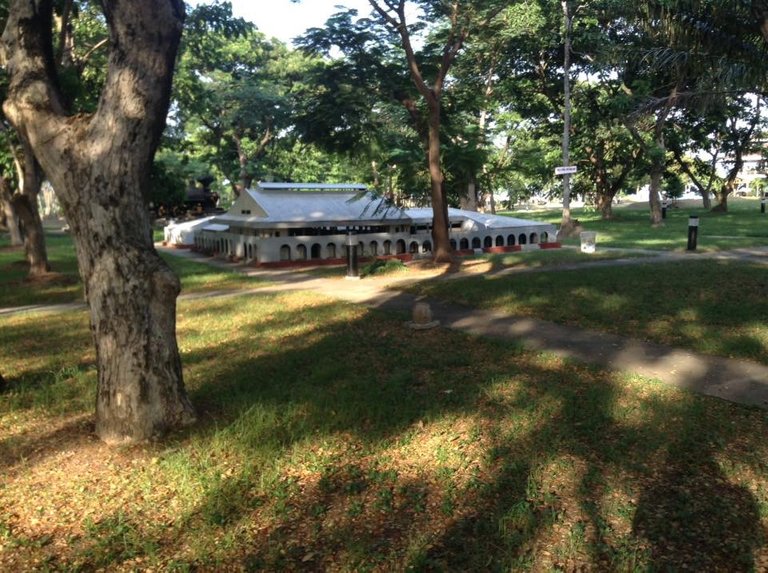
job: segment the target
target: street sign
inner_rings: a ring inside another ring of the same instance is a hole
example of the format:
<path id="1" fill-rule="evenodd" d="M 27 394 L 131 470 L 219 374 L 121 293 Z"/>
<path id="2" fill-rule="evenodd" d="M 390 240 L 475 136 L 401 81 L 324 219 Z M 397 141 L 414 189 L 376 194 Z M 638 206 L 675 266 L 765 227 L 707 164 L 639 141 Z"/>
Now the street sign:
<path id="1" fill-rule="evenodd" d="M 577 169 L 577 165 L 573 165 L 569 166 L 565 166 L 557 167 L 555 169 L 555 175 L 559 175 L 570 174 L 576 173 Z"/>

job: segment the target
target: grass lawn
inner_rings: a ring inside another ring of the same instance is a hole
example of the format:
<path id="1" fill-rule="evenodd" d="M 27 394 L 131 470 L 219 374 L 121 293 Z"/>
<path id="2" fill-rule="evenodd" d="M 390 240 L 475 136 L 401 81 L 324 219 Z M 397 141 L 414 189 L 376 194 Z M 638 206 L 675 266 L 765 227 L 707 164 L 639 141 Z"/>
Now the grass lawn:
<path id="1" fill-rule="evenodd" d="M 485 275 L 453 280 L 432 280 L 410 285 L 409 289 L 419 293 L 472 306 L 497 309 L 515 315 L 537 317 L 546 320 L 624 335 L 715 355 L 744 358 L 768 364 L 768 277 L 765 265 L 742 262 L 706 260 L 683 262 L 654 263 L 516 275 Z"/>
<path id="2" fill-rule="evenodd" d="M 48 233 L 46 237 L 48 254 L 53 273 L 49 276 L 37 279 L 28 279 L 27 274 L 28 266 L 25 259 L 23 248 L 10 246 L 7 235 L 0 233 L 0 308 L 44 304 L 56 304 L 83 301 L 83 291 L 77 268 L 77 261 L 71 236 L 57 233 Z M 259 281 L 234 272 L 216 268 L 203 263 L 168 255 L 161 255 L 181 278 L 183 294 L 212 290 L 236 290 L 246 288 L 253 288 L 259 285 Z"/>
<path id="3" fill-rule="evenodd" d="M 9 386 L 0 396 L 0 570 L 15 571 L 536 571 L 768 571 L 768 413 L 690 394 L 645 379 L 604 371 L 545 354 L 524 352 L 513 343 L 480 339 L 447 330 L 415 331 L 404 327 L 404 318 L 336 302 L 315 294 L 295 292 L 178 301 L 178 337 L 187 388 L 200 418 L 196 425 L 161 442 L 126 448 L 108 448 L 93 437 L 96 370 L 86 311 L 0 316 L 0 369 Z M 567 270 L 422 283 L 423 291 L 440 297 L 602 329 L 626 329 L 628 334 L 764 361 L 768 349 L 765 322 L 768 286 L 764 267 L 736 262 L 694 261 L 684 263 Z M 20 254 L 0 245 L 0 306 L 82 299 L 78 289 L 54 296 L 24 281 Z M 258 284 L 242 276 L 169 256 L 181 276 L 184 292 L 248 288 Z M 550 259 L 502 255 L 468 262 L 489 267 L 564 264 L 583 255 L 562 251 Z M 74 276 L 74 263 L 63 237 L 53 265 L 65 276 Z"/>
<path id="4" fill-rule="evenodd" d="M 685 250 L 687 246 L 688 220 L 690 215 L 697 215 L 700 219 L 697 250 L 716 251 L 756 245 L 768 245 L 768 214 L 761 214 L 759 200 L 753 199 L 731 198 L 729 202 L 729 213 L 712 213 L 701 208 L 699 202 L 682 202 L 680 207 L 668 209 L 668 214 L 662 226 L 654 228 L 650 225 L 647 204 L 619 205 L 614 210 L 615 219 L 608 221 L 602 221 L 599 213 L 591 209 L 574 209 L 572 215 L 579 220 L 585 230 L 597 232 L 597 247 L 637 248 L 659 250 Z M 511 212 L 507 214 L 559 224 L 562 210 L 548 209 Z M 578 244 L 578 239 L 567 239 L 565 244 Z"/>
<path id="5" fill-rule="evenodd" d="M 95 371 L 85 312 L 0 317 L 0 363 L 11 388 L 0 396 L 0 570 L 325 571 L 640 571 L 661 570 L 748 571 L 768 568 L 768 418 L 765 412 L 688 394 L 639 378 L 623 376 L 445 330 L 411 331 L 398 318 L 308 294 L 292 293 L 180 302 L 178 329 L 187 385 L 201 420 L 196 426 L 161 443 L 113 450 L 92 436 Z"/>

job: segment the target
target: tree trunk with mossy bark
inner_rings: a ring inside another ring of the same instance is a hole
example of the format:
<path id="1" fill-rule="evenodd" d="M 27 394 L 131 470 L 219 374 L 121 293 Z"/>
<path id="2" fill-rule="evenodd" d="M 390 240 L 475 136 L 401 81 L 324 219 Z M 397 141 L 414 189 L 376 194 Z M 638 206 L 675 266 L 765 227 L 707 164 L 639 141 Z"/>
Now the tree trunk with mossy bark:
<path id="1" fill-rule="evenodd" d="M 9 234 L 10 240 L 12 246 L 22 246 L 24 243 L 19 224 L 19 219 L 12 202 L 12 193 L 10 181 L 5 176 L 0 176 L 0 203 L 3 211 L 2 215 L 5 221 L 5 224 Z"/>
<path id="2" fill-rule="evenodd" d="M 72 232 L 90 313 L 91 328 L 96 348 L 98 375 L 96 432 L 106 443 L 128 443 L 149 439 L 194 420 L 193 408 L 185 392 L 175 330 L 176 298 L 180 289 L 178 279 L 154 249 L 149 215 L 144 196 L 152 159 L 165 123 L 169 101 L 173 66 L 183 24 L 184 5 L 181 0 L 103 0 L 102 4 L 110 34 L 109 68 L 97 111 L 91 115 L 68 115 L 57 87 L 51 32 L 52 3 L 47 0 L 12 0 L 1 49 L 9 80 L 8 96 L 3 109 L 24 140 L 28 142 L 55 189 Z"/>
<path id="3" fill-rule="evenodd" d="M 39 212 L 37 201 L 43 179 L 43 173 L 29 145 L 23 144 L 23 157 L 16 160 L 18 175 L 20 183 L 19 188 L 12 196 L 12 204 L 21 224 L 26 256 L 29 267 L 28 273 L 30 277 L 38 277 L 46 274 L 51 270 L 47 253 L 47 249 L 43 225 Z"/>

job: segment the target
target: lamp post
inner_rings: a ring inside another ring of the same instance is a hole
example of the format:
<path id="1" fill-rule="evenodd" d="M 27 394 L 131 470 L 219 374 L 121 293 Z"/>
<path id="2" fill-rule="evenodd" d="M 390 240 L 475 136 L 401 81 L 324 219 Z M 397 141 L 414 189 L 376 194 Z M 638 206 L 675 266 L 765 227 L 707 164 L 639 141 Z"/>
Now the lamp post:
<path id="1" fill-rule="evenodd" d="M 687 250 L 692 251 L 696 250 L 697 244 L 697 240 L 699 221 L 699 217 L 695 215 L 689 216 L 688 229 L 688 237 Z"/>

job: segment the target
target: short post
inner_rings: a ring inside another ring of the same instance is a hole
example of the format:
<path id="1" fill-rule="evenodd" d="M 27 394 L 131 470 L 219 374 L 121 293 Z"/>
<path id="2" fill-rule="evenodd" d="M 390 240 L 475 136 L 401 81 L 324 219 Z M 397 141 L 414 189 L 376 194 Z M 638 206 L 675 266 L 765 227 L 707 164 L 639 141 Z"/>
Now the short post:
<path id="1" fill-rule="evenodd" d="M 662 219 L 666 219 L 667 214 L 667 210 L 668 204 L 666 200 L 662 200 L 661 207 L 661 213 Z"/>
<path id="2" fill-rule="evenodd" d="M 766 202 L 768 202 L 768 192 L 764 192 L 763 197 L 761 199 L 761 213 L 765 215 L 766 207 Z"/>
<path id="3" fill-rule="evenodd" d="M 347 270 L 346 279 L 359 279 L 358 263 L 357 244 L 355 240 L 355 236 L 351 230 L 347 237 Z"/>
<path id="4" fill-rule="evenodd" d="M 699 217 L 695 215 L 689 215 L 688 232 L 688 237 L 687 250 L 692 251 L 696 250 L 697 246 L 697 240 L 699 221 Z"/>

